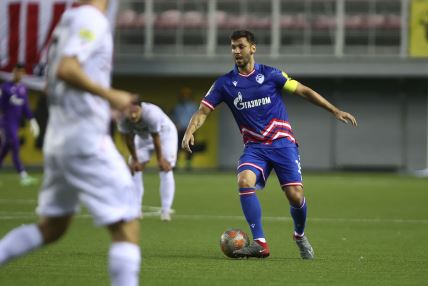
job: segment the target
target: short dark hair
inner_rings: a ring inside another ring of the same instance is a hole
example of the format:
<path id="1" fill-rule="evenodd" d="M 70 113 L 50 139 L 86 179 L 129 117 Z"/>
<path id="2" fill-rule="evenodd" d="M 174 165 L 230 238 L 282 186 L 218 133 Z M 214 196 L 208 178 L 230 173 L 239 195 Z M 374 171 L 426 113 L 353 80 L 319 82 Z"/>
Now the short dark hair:
<path id="1" fill-rule="evenodd" d="M 249 43 L 252 44 L 256 44 L 255 38 L 253 33 L 247 30 L 237 30 L 232 33 L 230 37 L 230 40 L 235 40 L 235 41 L 239 39 L 240 38 L 246 38 Z"/>
<path id="2" fill-rule="evenodd" d="M 25 64 L 21 62 L 18 62 L 15 66 L 15 68 L 20 69 L 24 69 L 25 68 Z"/>

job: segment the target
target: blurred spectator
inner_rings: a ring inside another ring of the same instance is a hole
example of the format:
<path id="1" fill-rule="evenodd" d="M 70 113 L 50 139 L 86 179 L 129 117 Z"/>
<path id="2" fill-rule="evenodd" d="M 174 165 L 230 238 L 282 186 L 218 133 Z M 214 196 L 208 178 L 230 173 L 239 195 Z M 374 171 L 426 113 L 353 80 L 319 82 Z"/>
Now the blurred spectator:
<path id="1" fill-rule="evenodd" d="M 189 122 L 194 113 L 198 110 L 198 104 L 193 101 L 193 97 L 192 90 L 187 87 L 183 87 L 178 94 L 178 101 L 172 111 L 171 116 L 172 120 L 176 125 L 178 132 L 178 152 L 184 151 L 181 148 L 181 143 Z M 189 170 L 192 168 L 192 164 L 191 160 L 194 153 L 185 152 L 186 160 L 186 169 Z M 204 142 L 199 144 L 195 144 L 193 148 L 193 152 L 199 152 L 204 151 L 206 147 Z"/>
<path id="2" fill-rule="evenodd" d="M 12 157 L 14 165 L 21 178 L 21 185 L 30 185 L 36 183 L 36 179 L 29 176 L 25 170 L 20 158 L 20 144 L 18 134 L 19 127 L 22 115 L 24 114 L 29 121 L 32 134 L 37 138 L 39 134 L 39 127 L 30 109 L 28 99 L 28 92 L 27 87 L 20 83 L 21 78 L 25 75 L 25 69 L 23 64 L 17 64 L 13 71 L 13 77 L 12 81 L 3 83 L 0 87 L 0 102 L 1 126 L 4 138 L 1 142 L 0 155 L 0 166 L 2 166 L 3 161 L 10 149 L 12 152 Z"/>

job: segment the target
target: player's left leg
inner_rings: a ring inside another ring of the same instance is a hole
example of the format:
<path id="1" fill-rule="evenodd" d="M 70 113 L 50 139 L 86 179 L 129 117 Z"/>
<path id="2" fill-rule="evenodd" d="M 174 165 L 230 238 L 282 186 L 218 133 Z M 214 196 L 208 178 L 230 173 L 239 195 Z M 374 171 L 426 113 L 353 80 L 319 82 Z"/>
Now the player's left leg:
<path id="1" fill-rule="evenodd" d="M 10 146 L 6 140 L 4 140 L 0 146 L 0 166 L 1 168 L 4 160 L 4 159 L 6 156 L 9 150 Z"/>
<path id="2" fill-rule="evenodd" d="M 160 216 L 161 220 L 166 222 L 171 220 L 172 207 L 174 199 L 175 193 L 175 182 L 173 169 L 169 171 L 160 171 L 159 175 L 160 177 L 160 186 L 161 208 L 161 212 Z M 168 161 L 172 168 L 174 168 L 176 164 L 177 156 L 177 151 L 176 147 L 178 144 L 178 134 L 174 124 L 171 123 L 168 130 L 160 133 L 160 137 L 162 153 L 164 158 Z"/>
<path id="3" fill-rule="evenodd" d="M 297 147 L 295 148 L 279 148 L 278 150 L 274 150 L 271 158 L 282 189 L 287 197 L 290 207 L 290 212 L 294 225 L 294 233 L 293 237 L 300 251 L 300 254 L 303 259 L 310 259 L 314 258 L 314 252 L 307 238 L 304 233 L 307 214 L 307 207 L 306 200 L 304 196 L 299 154 Z"/>
<path id="4" fill-rule="evenodd" d="M 8 143 L 12 152 L 12 159 L 16 170 L 20 176 L 22 186 L 26 186 L 31 185 L 37 183 L 37 179 L 34 178 L 29 176 L 24 167 L 20 158 L 20 145 L 17 130 L 6 130 L 6 134 Z"/>

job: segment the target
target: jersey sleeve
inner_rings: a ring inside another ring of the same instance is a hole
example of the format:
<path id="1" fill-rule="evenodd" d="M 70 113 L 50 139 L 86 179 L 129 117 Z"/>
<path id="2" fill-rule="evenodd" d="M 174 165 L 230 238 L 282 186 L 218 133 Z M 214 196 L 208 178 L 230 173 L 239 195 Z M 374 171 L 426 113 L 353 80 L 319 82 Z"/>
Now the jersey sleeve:
<path id="1" fill-rule="evenodd" d="M 201 104 L 202 104 L 208 107 L 209 109 L 214 110 L 216 106 L 220 104 L 223 100 L 223 94 L 221 90 L 221 84 L 219 80 L 217 80 L 211 87 L 208 91 L 204 98 L 201 100 Z"/>
<path id="2" fill-rule="evenodd" d="M 107 21 L 100 15 L 88 12 L 87 12 L 75 18 L 70 30 L 70 34 L 67 41 L 64 45 L 64 49 L 63 56 L 75 56 L 78 60 L 81 63 L 85 62 L 99 46 L 104 34 L 108 32 L 109 27 Z"/>
<path id="3" fill-rule="evenodd" d="M 162 120 L 161 120 L 163 115 L 161 112 L 157 112 L 159 111 L 153 109 L 149 112 L 148 112 L 144 115 L 143 116 L 148 128 L 149 133 L 160 133 L 162 126 Z M 144 114 L 144 110 L 143 113 Z"/>
<path id="4" fill-rule="evenodd" d="M 273 79 L 274 81 L 280 89 L 283 89 L 293 94 L 297 87 L 298 83 L 299 82 L 295 80 L 288 76 L 288 74 L 283 71 L 276 69 L 272 72 Z"/>
<path id="5" fill-rule="evenodd" d="M 28 120 L 34 117 L 32 112 L 30 108 L 28 96 L 28 91 L 25 87 L 24 102 L 23 108 L 23 112 Z"/>

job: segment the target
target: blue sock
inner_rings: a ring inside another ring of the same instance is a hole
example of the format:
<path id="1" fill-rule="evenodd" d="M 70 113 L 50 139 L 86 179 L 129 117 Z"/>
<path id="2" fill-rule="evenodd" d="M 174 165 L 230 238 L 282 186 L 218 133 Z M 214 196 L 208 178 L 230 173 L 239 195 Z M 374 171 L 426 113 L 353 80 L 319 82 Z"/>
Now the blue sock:
<path id="1" fill-rule="evenodd" d="M 296 208 L 292 206 L 290 206 L 290 212 L 293 219 L 295 236 L 303 236 L 304 234 L 305 225 L 307 212 L 307 207 L 305 197 L 302 204 L 299 208 Z"/>
<path id="2" fill-rule="evenodd" d="M 257 197 L 255 188 L 239 188 L 240 200 L 242 209 L 245 217 L 249 225 L 254 239 L 265 238 L 262 226 L 261 219 L 262 214 L 261 210 L 261 206 Z"/>

